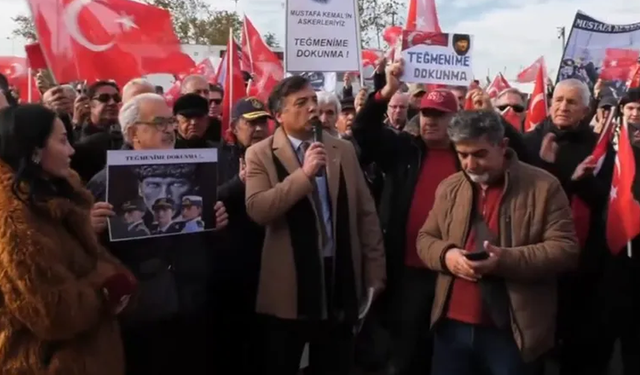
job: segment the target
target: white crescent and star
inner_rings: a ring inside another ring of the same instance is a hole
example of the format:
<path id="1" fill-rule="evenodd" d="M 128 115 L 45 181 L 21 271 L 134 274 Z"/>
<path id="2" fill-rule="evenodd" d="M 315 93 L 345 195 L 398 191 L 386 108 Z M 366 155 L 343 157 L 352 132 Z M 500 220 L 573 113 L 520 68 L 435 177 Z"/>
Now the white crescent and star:
<path id="1" fill-rule="evenodd" d="M 113 40 L 105 44 L 96 44 L 89 41 L 79 28 L 78 21 L 78 16 L 80 12 L 86 5 L 91 4 L 94 0 L 73 0 L 65 7 L 63 17 L 64 23 L 70 36 L 78 43 L 84 47 L 94 52 L 103 52 L 113 47 L 115 43 Z M 119 18 L 115 19 L 116 23 L 120 24 L 124 32 L 125 32 L 138 27 L 135 23 L 133 17 L 121 13 Z"/>
<path id="2" fill-rule="evenodd" d="M 408 34 L 408 40 L 411 48 L 412 47 L 416 45 L 414 42 L 415 36 L 421 33 L 418 31 L 413 31 Z"/>
<path id="3" fill-rule="evenodd" d="M 544 94 L 540 93 L 537 95 L 536 95 L 531 104 L 531 107 L 530 107 L 532 111 L 534 110 L 538 102 L 543 101 L 544 101 Z"/>

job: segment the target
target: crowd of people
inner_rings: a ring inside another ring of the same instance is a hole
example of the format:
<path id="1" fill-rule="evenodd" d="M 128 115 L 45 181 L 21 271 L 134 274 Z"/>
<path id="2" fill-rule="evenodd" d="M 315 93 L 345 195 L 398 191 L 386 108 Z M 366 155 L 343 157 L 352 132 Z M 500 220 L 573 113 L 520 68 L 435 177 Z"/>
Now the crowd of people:
<path id="1" fill-rule="evenodd" d="M 431 90 L 402 83 L 403 62 L 378 61 L 372 90 L 354 91 L 348 74 L 342 94 L 315 92 L 306 77 L 292 76 L 279 81 L 266 103 L 249 96 L 232 105 L 230 130 L 221 135 L 224 90 L 198 75 L 187 76 L 172 108 L 150 82 L 136 78 L 121 88 L 107 80 L 76 88 L 70 84 L 43 88 L 42 104 L 0 103 L 0 203 L 0 374 L 67 375 L 259 374 L 271 375 L 432 374 L 543 375 L 546 362 L 555 361 L 563 375 L 606 374 L 615 342 L 620 341 L 625 374 L 640 374 L 640 275 L 637 238 L 632 241 L 632 253 L 608 248 L 605 231 L 616 149 L 613 140 L 604 162 L 598 164 L 591 156 L 608 113 L 617 106 L 638 161 L 640 142 L 640 90 L 631 88 L 619 102 L 599 96 L 577 79 L 557 82 L 549 99 L 549 118 L 525 134 L 499 115 L 509 107 L 525 121 L 527 98 L 516 89 L 506 89 L 493 99 L 480 88 L 453 87 Z M 106 203 L 108 151 L 218 148 L 218 184 L 214 230 L 112 242 L 108 234 L 108 218 L 125 209 Z M 313 133 L 318 121 L 325 131 L 321 142 Z M 640 184 L 634 184 L 634 197 L 640 197 Z"/>

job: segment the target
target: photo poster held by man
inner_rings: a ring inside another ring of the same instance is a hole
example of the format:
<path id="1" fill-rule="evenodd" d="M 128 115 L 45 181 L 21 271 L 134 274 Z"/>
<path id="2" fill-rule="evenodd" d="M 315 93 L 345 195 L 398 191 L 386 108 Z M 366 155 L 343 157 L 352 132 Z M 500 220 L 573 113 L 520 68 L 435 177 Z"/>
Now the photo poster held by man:
<path id="1" fill-rule="evenodd" d="M 628 76 L 629 67 L 635 65 L 640 55 L 640 22 L 632 24 L 622 25 L 610 24 L 599 21 L 578 10 L 574 20 L 558 69 L 557 82 L 570 78 L 579 79 L 593 89 L 598 79 L 602 79 L 604 86 L 601 91 L 601 97 L 610 94 L 617 96 L 624 90 Z"/>
<path id="2" fill-rule="evenodd" d="M 111 241 L 118 241 L 201 232 L 215 229 L 215 218 L 214 205 L 217 199 L 217 172 L 218 152 L 216 148 L 206 149 L 151 150 L 138 151 L 128 150 L 107 151 L 107 202 L 112 205 L 115 215 L 109 219 L 109 233 Z"/>

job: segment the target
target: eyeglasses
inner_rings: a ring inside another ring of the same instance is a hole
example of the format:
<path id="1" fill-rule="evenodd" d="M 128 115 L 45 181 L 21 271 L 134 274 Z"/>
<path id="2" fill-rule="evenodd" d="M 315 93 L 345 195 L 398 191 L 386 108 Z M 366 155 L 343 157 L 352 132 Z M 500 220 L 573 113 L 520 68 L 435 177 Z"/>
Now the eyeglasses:
<path id="1" fill-rule="evenodd" d="M 502 112 L 503 111 L 509 108 L 512 108 L 514 112 L 519 113 L 521 113 L 525 111 L 525 107 L 521 105 L 516 104 L 514 105 L 507 105 L 497 106 L 497 109 Z"/>
<path id="2" fill-rule="evenodd" d="M 93 100 L 96 100 L 102 103 L 108 103 L 112 100 L 116 103 L 120 103 L 121 101 L 121 96 L 118 94 L 110 94 L 104 93 L 93 97 Z"/>
<path id="3" fill-rule="evenodd" d="M 222 103 L 223 99 L 210 99 L 210 104 L 212 103 L 218 105 L 220 105 Z"/>
<path id="4" fill-rule="evenodd" d="M 158 129 L 159 130 L 163 130 L 167 128 L 168 127 L 175 127 L 177 123 L 176 119 L 172 117 L 171 118 L 167 118 L 157 117 L 159 118 L 155 118 L 151 121 L 138 121 L 137 124 L 140 124 L 152 126 Z"/>

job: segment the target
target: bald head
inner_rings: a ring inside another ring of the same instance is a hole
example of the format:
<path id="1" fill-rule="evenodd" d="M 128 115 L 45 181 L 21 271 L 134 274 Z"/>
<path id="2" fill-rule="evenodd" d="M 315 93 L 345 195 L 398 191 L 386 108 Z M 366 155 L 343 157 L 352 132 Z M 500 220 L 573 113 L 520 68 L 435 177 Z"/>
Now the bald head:
<path id="1" fill-rule="evenodd" d="M 389 101 L 387 115 L 390 125 L 398 129 L 402 129 L 406 123 L 407 119 L 407 114 L 409 102 L 409 94 L 397 92 Z"/>
<path id="2" fill-rule="evenodd" d="M 125 103 L 129 102 L 131 99 L 139 95 L 149 93 L 155 93 L 155 86 L 145 79 L 138 78 L 130 81 L 123 87 L 122 94 L 122 102 Z"/>
<path id="3" fill-rule="evenodd" d="M 199 75 L 188 75 L 183 81 L 181 87 L 181 94 L 183 95 L 192 93 L 197 94 L 209 100 L 209 84 L 205 76 Z"/>

